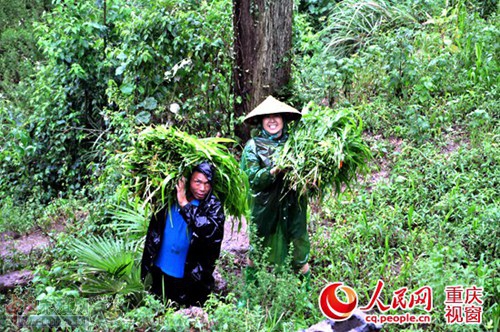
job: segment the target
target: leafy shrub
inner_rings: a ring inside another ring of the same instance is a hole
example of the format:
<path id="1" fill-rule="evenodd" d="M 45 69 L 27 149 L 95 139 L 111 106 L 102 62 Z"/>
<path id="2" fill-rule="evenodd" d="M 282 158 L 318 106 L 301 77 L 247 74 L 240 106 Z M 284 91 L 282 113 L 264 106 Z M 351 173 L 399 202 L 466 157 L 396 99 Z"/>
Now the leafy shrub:
<path id="1" fill-rule="evenodd" d="M 305 14 L 311 22 L 315 29 L 315 30 L 319 30 L 324 22 L 327 18 L 330 12 L 338 1 L 320 0 L 303 0 L 299 2 L 297 9 L 299 13 Z"/>
<path id="2" fill-rule="evenodd" d="M 498 261 L 492 261 L 483 256 L 477 261 L 470 260 L 464 250 L 453 241 L 451 241 L 445 245 L 441 244 L 437 244 L 434 248 L 430 248 L 426 256 L 417 262 L 415 272 L 415 276 L 420 283 L 431 286 L 433 290 L 435 308 L 433 311 L 433 325 L 437 328 L 440 326 L 447 326 L 447 330 L 451 327 L 450 331 L 463 331 L 464 326 L 455 326 L 445 325 L 444 318 L 445 287 L 451 285 L 464 285 L 464 287 L 470 287 L 475 286 L 484 288 L 483 297 L 484 302 L 483 327 L 489 326 L 488 330 L 495 330 L 495 325 L 497 329 L 500 322 L 498 317 L 495 313 L 496 300 L 500 294 L 495 284 L 498 280 L 497 271 L 499 266 Z M 478 325 L 470 329 L 473 330 L 481 330 Z"/>
<path id="3" fill-rule="evenodd" d="M 187 129 L 196 130 L 202 134 L 221 132 L 228 133 L 231 119 L 227 111 L 231 106 L 229 73 L 231 68 L 230 47 L 230 11 L 222 10 L 228 1 L 204 2 L 201 9 L 191 1 L 114 2 L 107 7 L 105 19 L 103 3 L 88 0 L 71 3 L 56 3 L 51 13 L 46 15 L 43 23 L 37 24 L 35 31 L 41 51 L 47 60 L 39 68 L 30 102 L 33 110 L 29 116 L 20 120 L 33 140 L 35 164 L 23 157 L 22 162 L 27 165 L 27 174 L 33 178 L 48 198 L 70 191 L 78 191 L 87 182 L 92 171 L 102 171 L 111 153 L 128 145 L 134 128 L 150 122 L 175 121 Z M 181 106 L 168 111 L 174 102 Z M 19 176 L 12 173 L 14 180 Z M 222 18 L 220 12 L 227 13 Z"/>
<path id="4" fill-rule="evenodd" d="M 36 48 L 36 41 L 32 32 L 32 23 L 40 19 L 43 12 L 50 9 L 50 0 L 35 0 L 28 2 L 20 0 L 6 1 L 8 0 L 0 0 L 0 94 L 5 94 L 8 99 L 19 97 L 18 93 L 23 91 L 18 89 L 18 83 L 23 80 L 29 80 L 29 76 L 34 72 L 35 62 L 40 60 L 40 55 Z"/>
<path id="5" fill-rule="evenodd" d="M 143 243 L 142 241 L 124 241 L 123 239 L 112 237 L 91 237 L 84 240 L 75 240 L 70 245 L 70 253 L 76 257 L 79 267 L 78 272 L 82 285 L 81 289 L 83 293 L 94 294 L 103 294 L 108 295 L 121 294 L 134 297 L 136 304 L 140 300 L 144 289 L 144 285 L 140 278 L 139 255 L 141 252 L 140 248 Z"/>
<path id="6" fill-rule="evenodd" d="M 30 167 L 35 163 L 36 149 L 35 143 L 30 136 L 29 131 L 22 122 L 22 116 L 19 115 L 19 111 L 11 102 L 0 100 L 0 197 L 10 196 L 16 201 L 33 193 L 33 189 L 37 187 L 37 181 L 31 178 Z"/>
<path id="7" fill-rule="evenodd" d="M 391 152 L 384 158 L 393 164 L 388 182 L 380 182 L 371 193 L 362 190 L 352 195 L 346 193 L 341 199 L 325 206 L 314 222 L 312 253 L 312 266 L 321 266 L 321 273 L 335 280 L 346 280 L 369 293 L 370 285 L 376 277 L 390 280 L 393 288 L 406 286 L 423 285 L 425 280 L 435 285 L 434 292 L 441 296 L 446 283 L 460 284 L 456 278 L 466 285 L 485 285 L 486 309 L 492 306 L 499 292 L 492 283 L 496 263 L 495 254 L 498 250 L 498 212 L 496 201 L 498 183 L 498 146 L 488 140 L 482 145 L 475 148 L 462 147 L 446 155 L 429 144 L 418 148 L 411 146 L 402 146 L 400 151 Z M 440 270 L 439 275 L 428 272 Z M 434 265 L 434 259 L 442 265 Z M 415 264 L 419 266 L 418 270 L 413 269 Z M 443 301 L 435 300 L 442 305 Z"/>
<path id="8" fill-rule="evenodd" d="M 395 21 L 374 21 L 380 23 L 372 34 L 362 34 L 363 38 L 370 38 L 365 42 L 358 41 L 354 55 L 351 51 L 342 54 L 332 53 L 328 46 L 331 31 L 327 28 L 316 34 L 316 43 L 312 43 L 310 34 L 299 34 L 294 87 L 301 101 L 310 100 L 334 107 L 353 106 L 362 108 L 361 115 L 370 131 L 380 132 L 382 123 L 388 124 L 384 129 L 386 134 L 410 137 L 416 141 L 423 142 L 451 129 L 451 123 L 465 124 L 468 120 L 467 115 L 479 108 L 490 114 L 497 105 L 498 88 L 493 82 L 491 73 L 498 65 L 495 55 L 498 44 L 491 39 L 497 30 L 491 23 L 481 19 L 462 1 L 449 6 L 443 2 L 433 1 L 431 13 L 422 24 L 403 18 L 422 8 L 423 3 L 416 3 L 414 7 L 409 4 L 400 3 L 396 6 L 376 7 L 384 13 L 383 7 L 399 13 L 394 15 Z M 360 10 L 357 16 L 351 17 L 346 14 L 361 3 L 348 10 L 339 12 L 348 22 L 333 31 L 353 30 L 349 33 L 355 34 L 356 22 L 368 14 Z M 332 34 L 341 41 L 344 33 Z M 317 42 L 323 32 L 328 38 Z M 373 118 L 373 109 L 382 117 Z M 346 1 L 338 6 L 350 6 Z M 298 24 L 305 25 L 300 19 Z M 381 5 L 376 2 L 371 6 Z M 333 13 L 332 20 L 336 17 Z"/>
<path id="9" fill-rule="evenodd" d="M 27 216 L 23 216 L 23 212 L 26 209 L 14 205 L 13 200 L 9 197 L 8 197 L 2 201 L 0 208 L 0 233 L 2 232 L 11 231 L 19 233 L 24 233 L 30 230 L 33 226 L 32 221 L 27 218 Z M 26 222 L 27 219 L 30 221 Z"/>
<path id="10" fill-rule="evenodd" d="M 235 303 L 236 299 L 234 293 L 230 293 L 224 299 L 217 299 L 214 297 L 209 298 L 205 305 L 212 321 L 211 331 L 261 331 L 264 329 L 263 308 L 259 307 L 252 309 L 246 309 L 238 308 Z"/>
<path id="11" fill-rule="evenodd" d="M 204 133 L 229 132 L 227 112 L 230 108 L 230 96 L 231 60 L 230 56 L 231 34 L 231 20 L 228 1 L 202 2 L 200 7 L 192 1 L 137 2 L 126 6 L 113 7 L 123 18 L 115 22 L 115 28 L 123 40 L 108 51 L 108 58 L 116 64 L 115 71 L 116 78 L 108 87 L 108 95 L 111 101 L 117 104 L 121 110 L 141 115 L 154 122 L 176 121 L 180 125 Z M 170 113 L 172 103 L 176 103 L 181 108 Z M 174 115 L 179 111 L 179 116 Z"/>
<path id="12" fill-rule="evenodd" d="M 308 288 L 307 283 L 293 272 L 289 261 L 280 267 L 270 267 L 267 261 L 268 250 L 263 252 L 254 252 L 252 258 L 256 268 L 251 273 L 255 276 L 242 282 L 243 275 L 234 273 L 233 267 L 230 262 L 221 273 L 228 282 L 228 287 L 230 291 L 225 297 L 219 298 L 212 296 L 205 306 L 213 322 L 211 330 L 222 331 L 243 330 L 248 331 L 277 330 L 297 330 L 312 325 L 321 319 L 320 314 L 316 307 L 316 299 L 310 294 L 316 294 L 318 290 L 312 285 L 312 290 Z"/>
<path id="13" fill-rule="evenodd" d="M 395 26 L 401 26 L 414 23 L 414 19 L 404 10 L 392 5 L 389 1 L 377 0 L 375 1 L 345 1 L 339 2 L 330 15 L 327 26 L 322 32 L 323 38 L 328 38 L 326 49 L 331 52 L 336 56 L 343 57 L 350 55 L 360 48 L 370 44 L 373 37 L 378 34 Z"/>

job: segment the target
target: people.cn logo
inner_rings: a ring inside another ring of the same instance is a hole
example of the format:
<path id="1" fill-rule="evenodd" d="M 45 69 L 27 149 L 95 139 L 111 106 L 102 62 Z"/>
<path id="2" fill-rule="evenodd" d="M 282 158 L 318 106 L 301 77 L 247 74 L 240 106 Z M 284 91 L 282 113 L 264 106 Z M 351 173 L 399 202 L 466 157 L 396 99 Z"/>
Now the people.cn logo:
<path id="1" fill-rule="evenodd" d="M 344 285 L 341 281 L 327 285 L 321 292 L 319 298 L 319 306 L 323 315 L 332 320 L 341 321 L 348 319 L 356 308 L 357 306 L 358 300 L 356 292 L 351 288 Z M 347 300 L 346 302 L 340 300 L 337 295 L 337 289 L 343 291 L 346 296 Z"/>

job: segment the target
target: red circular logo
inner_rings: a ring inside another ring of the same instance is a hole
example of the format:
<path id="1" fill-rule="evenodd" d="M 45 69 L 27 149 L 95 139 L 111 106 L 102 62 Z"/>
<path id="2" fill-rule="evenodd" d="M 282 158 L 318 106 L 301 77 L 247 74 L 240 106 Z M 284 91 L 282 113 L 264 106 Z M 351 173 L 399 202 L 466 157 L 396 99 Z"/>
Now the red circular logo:
<path id="1" fill-rule="evenodd" d="M 321 292 L 319 298 L 319 305 L 322 313 L 328 318 L 337 321 L 342 321 L 347 319 L 351 316 L 357 305 L 358 300 L 356 292 L 352 288 L 345 286 L 341 282 L 338 282 L 327 285 Z M 347 298 L 347 302 L 340 301 L 336 293 L 337 289 L 338 288 L 344 292 Z"/>

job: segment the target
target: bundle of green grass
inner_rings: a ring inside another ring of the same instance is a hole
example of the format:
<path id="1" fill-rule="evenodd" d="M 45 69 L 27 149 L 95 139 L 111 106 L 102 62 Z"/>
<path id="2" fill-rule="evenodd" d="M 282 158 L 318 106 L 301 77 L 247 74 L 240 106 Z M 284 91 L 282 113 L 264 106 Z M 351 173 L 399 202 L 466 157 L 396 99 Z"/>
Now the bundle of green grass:
<path id="1" fill-rule="evenodd" d="M 147 128 L 139 134 L 138 138 L 132 149 L 124 156 L 123 165 L 130 180 L 128 188 L 140 195 L 144 202 L 153 202 L 155 211 L 166 204 L 171 205 L 175 200 L 175 186 L 180 178 L 190 176 L 194 167 L 204 161 L 210 162 L 215 168 L 213 191 L 223 204 L 226 214 L 239 218 L 248 215 L 247 193 L 248 189 L 248 180 L 244 172 L 240 170 L 238 163 L 224 144 L 234 143 L 232 139 L 212 137 L 200 139 L 176 128 L 161 125 Z"/>
<path id="2" fill-rule="evenodd" d="M 346 109 L 335 110 L 310 103 L 301 119 L 290 131 L 290 136 L 279 153 L 276 162 L 276 166 L 286 170 L 285 177 L 289 188 L 296 191 L 301 195 L 308 193 L 310 197 L 321 197 L 326 193 L 340 193 L 343 185 L 349 188 L 352 183 L 357 180 L 357 173 L 363 173 L 368 171 L 368 163 L 372 157 L 369 146 L 362 140 L 362 121 L 352 110 Z"/>

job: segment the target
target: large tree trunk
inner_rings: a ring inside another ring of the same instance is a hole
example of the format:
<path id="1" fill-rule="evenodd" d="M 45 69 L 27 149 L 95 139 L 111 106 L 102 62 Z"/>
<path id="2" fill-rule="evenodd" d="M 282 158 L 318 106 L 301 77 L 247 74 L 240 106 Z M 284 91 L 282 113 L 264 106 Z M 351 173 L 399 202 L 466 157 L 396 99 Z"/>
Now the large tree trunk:
<path id="1" fill-rule="evenodd" d="M 235 104 L 235 113 L 237 117 L 247 114 L 269 95 L 273 94 L 289 82 L 291 69 L 290 53 L 292 38 L 292 24 L 293 0 L 233 0 L 233 25 L 235 37 L 234 43 L 235 57 L 236 61 L 233 72 L 235 84 L 234 88 Z M 245 141 L 248 137 L 248 128 L 237 128 L 236 134 Z"/>

